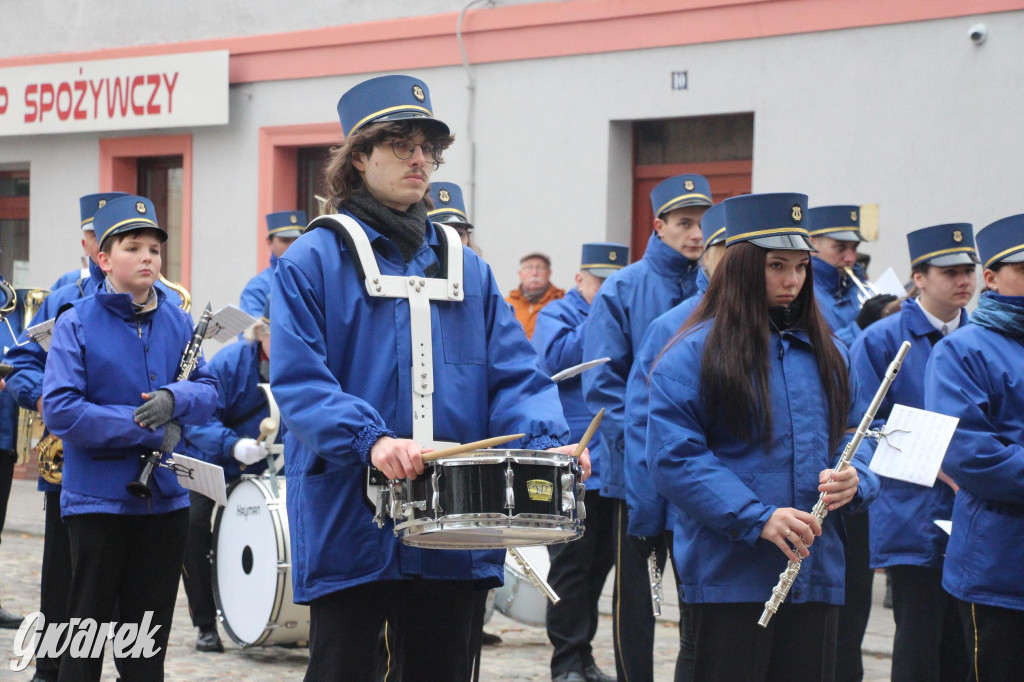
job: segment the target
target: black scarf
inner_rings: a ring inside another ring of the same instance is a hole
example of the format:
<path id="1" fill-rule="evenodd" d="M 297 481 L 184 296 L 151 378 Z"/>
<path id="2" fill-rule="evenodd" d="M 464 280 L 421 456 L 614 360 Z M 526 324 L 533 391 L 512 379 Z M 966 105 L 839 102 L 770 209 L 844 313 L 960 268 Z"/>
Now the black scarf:
<path id="1" fill-rule="evenodd" d="M 343 203 L 343 207 L 357 218 L 379 232 L 397 246 L 405 263 L 409 262 L 424 242 L 427 217 L 425 202 L 421 201 L 413 205 L 406 211 L 397 211 L 382 204 L 364 187 L 357 190 Z"/>

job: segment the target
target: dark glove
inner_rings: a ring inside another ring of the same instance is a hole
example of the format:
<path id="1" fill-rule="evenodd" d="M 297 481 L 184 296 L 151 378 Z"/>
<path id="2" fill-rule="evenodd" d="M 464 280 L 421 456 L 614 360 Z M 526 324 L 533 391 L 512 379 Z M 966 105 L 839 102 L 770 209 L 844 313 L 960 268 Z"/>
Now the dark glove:
<path id="1" fill-rule="evenodd" d="M 660 556 L 663 554 L 665 546 L 665 534 L 660 534 L 655 536 L 628 536 L 631 545 L 645 558 L 649 556 L 652 552 L 656 552 Z"/>
<path id="2" fill-rule="evenodd" d="M 898 297 L 888 294 L 879 294 L 865 301 L 856 320 L 857 325 L 863 330 L 880 319 L 886 306 L 897 300 Z"/>
<path id="3" fill-rule="evenodd" d="M 173 415 L 175 403 L 173 394 L 168 389 L 161 389 L 152 394 L 149 399 L 134 411 L 134 419 L 144 427 L 155 429 L 169 422 Z"/>
<path id="4" fill-rule="evenodd" d="M 181 437 L 181 428 L 177 421 L 169 421 L 163 425 L 165 429 L 165 433 L 160 450 L 161 453 L 171 453 L 180 441 Z"/>

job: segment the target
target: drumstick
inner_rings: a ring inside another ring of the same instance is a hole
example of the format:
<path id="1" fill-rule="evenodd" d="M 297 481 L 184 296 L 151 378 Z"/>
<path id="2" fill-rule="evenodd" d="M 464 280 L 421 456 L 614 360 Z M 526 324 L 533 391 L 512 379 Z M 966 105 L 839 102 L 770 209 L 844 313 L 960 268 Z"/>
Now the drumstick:
<path id="1" fill-rule="evenodd" d="M 523 437 L 526 435 L 522 433 L 491 438 L 455 446 L 438 450 L 422 455 L 422 461 L 427 462 L 433 461 L 437 459 L 458 455 L 475 450 L 479 450 L 503 444 Z"/>
<path id="2" fill-rule="evenodd" d="M 585 432 L 572 456 L 578 459 L 583 453 L 589 441 L 597 429 L 603 417 L 605 409 L 601 408 L 592 421 Z"/>
<path id="3" fill-rule="evenodd" d="M 260 434 L 256 440 L 257 444 L 263 443 L 270 434 L 278 428 L 277 422 L 273 419 L 269 417 L 262 419 L 259 426 Z M 240 465 L 240 470 L 244 471 L 246 467 L 245 463 Z"/>

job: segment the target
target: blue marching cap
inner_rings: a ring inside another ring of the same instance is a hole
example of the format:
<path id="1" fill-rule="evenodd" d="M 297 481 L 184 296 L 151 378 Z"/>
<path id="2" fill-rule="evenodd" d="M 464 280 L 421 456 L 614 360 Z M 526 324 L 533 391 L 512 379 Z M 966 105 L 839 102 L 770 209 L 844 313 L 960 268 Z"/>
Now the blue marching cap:
<path id="1" fill-rule="evenodd" d="M 616 243 L 587 243 L 582 245 L 582 255 L 580 268 L 599 278 L 604 279 L 629 264 L 629 247 Z"/>
<path id="2" fill-rule="evenodd" d="M 745 241 L 749 241 L 763 248 L 771 250 L 790 250 L 817 251 L 811 243 L 805 226 L 807 195 L 795 193 L 769 193 L 733 196 L 723 202 L 726 215 L 726 246 Z"/>
<path id="3" fill-rule="evenodd" d="M 705 249 L 712 245 L 724 242 L 726 238 L 726 224 L 724 203 L 722 202 L 714 205 L 705 212 L 701 219 L 701 226 Z"/>
<path id="4" fill-rule="evenodd" d="M 307 220 L 305 212 L 300 210 L 295 210 L 291 211 L 283 211 L 271 213 L 266 215 L 266 219 L 268 230 L 267 237 L 298 238 L 306 226 Z"/>
<path id="5" fill-rule="evenodd" d="M 655 217 L 659 218 L 664 214 L 676 209 L 691 206 L 708 207 L 712 205 L 711 191 L 708 181 L 704 176 L 696 174 L 685 174 L 669 178 L 656 185 L 651 193 L 651 202 Z"/>
<path id="6" fill-rule="evenodd" d="M 860 207 L 856 205 L 835 205 L 817 207 L 809 209 L 806 216 L 808 234 L 812 237 L 825 236 L 839 241 L 856 242 L 867 241 L 860 235 Z"/>
<path id="7" fill-rule="evenodd" d="M 912 268 L 925 262 L 938 267 L 945 267 L 957 265 L 971 265 L 979 262 L 974 240 L 972 224 L 966 223 L 951 223 L 919 229 L 907 234 L 907 238 Z"/>
<path id="8" fill-rule="evenodd" d="M 1024 214 L 1019 214 L 1001 219 L 980 230 L 977 236 L 977 248 L 986 269 L 999 262 L 1013 263 L 1024 262 Z"/>
<path id="9" fill-rule="evenodd" d="M 106 193 L 102 193 L 86 195 L 80 198 L 81 230 L 93 230 L 93 221 L 95 213 L 104 206 L 111 200 L 119 197 L 128 196 L 126 192 L 110 192 Z"/>
<path id="10" fill-rule="evenodd" d="M 423 81 L 406 75 L 389 75 L 363 81 L 345 92 L 339 100 L 337 107 L 344 135 L 349 136 L 369 123 L 405 120 L 421 120 L 445 136 L 451 133 L 446 124 L 434 118 L 428 88 Z"/>
<path id="11" fill-rule="evenodd" d="M 156 230 L 161 241 L 167 241 L 167 232 L 157 224 L 154 204 L 147 198 L 134 195 L 126 195 L 108 201 L 105 205 L 96 212 L 93 221 L 93 228 L 96 234 L 97 240 L 101 247 L 107 238 L 117 234 L 149 228 Z"/>
<path id="12" fill-rule="evenodd" d="M 457 184 L 448 182 L 431 182 L 429 192 L 434 208 L 427 213 L 428 218 L 434 222 L 447 224 L 472 230 L 473 226 L 468 219 L 461 189 Z"/>

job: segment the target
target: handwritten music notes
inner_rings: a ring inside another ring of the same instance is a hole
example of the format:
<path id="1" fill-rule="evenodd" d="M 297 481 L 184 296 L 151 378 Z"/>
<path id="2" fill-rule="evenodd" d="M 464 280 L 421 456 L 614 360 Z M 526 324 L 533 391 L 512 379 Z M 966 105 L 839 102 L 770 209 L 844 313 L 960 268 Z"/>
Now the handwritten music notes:
<path id="1" fill-rule="evenodd" d="M 959 420 L 945 415 L 897 404 L 893 408 L 883 430 L 883 434 L 870 465 L 871 470 L 879 475 L 929 487 L 934 485 L 945 453 Z"/>
<path id="2" fill-rule="evenodd" d="M 227 343 L 258 320 L 237 307 L 229 304 L 218 310 L 213 316 L 209 324 L 205 338 Z"/>
<path id="3" fill-rule="evenodd" d="M 221 506 L 226 506 L 227 501 L 226 486 L 223 467 L 177 453 L 172 454 L 179 483 L 185 488 L 199 493 L 213 500 Z"/>

